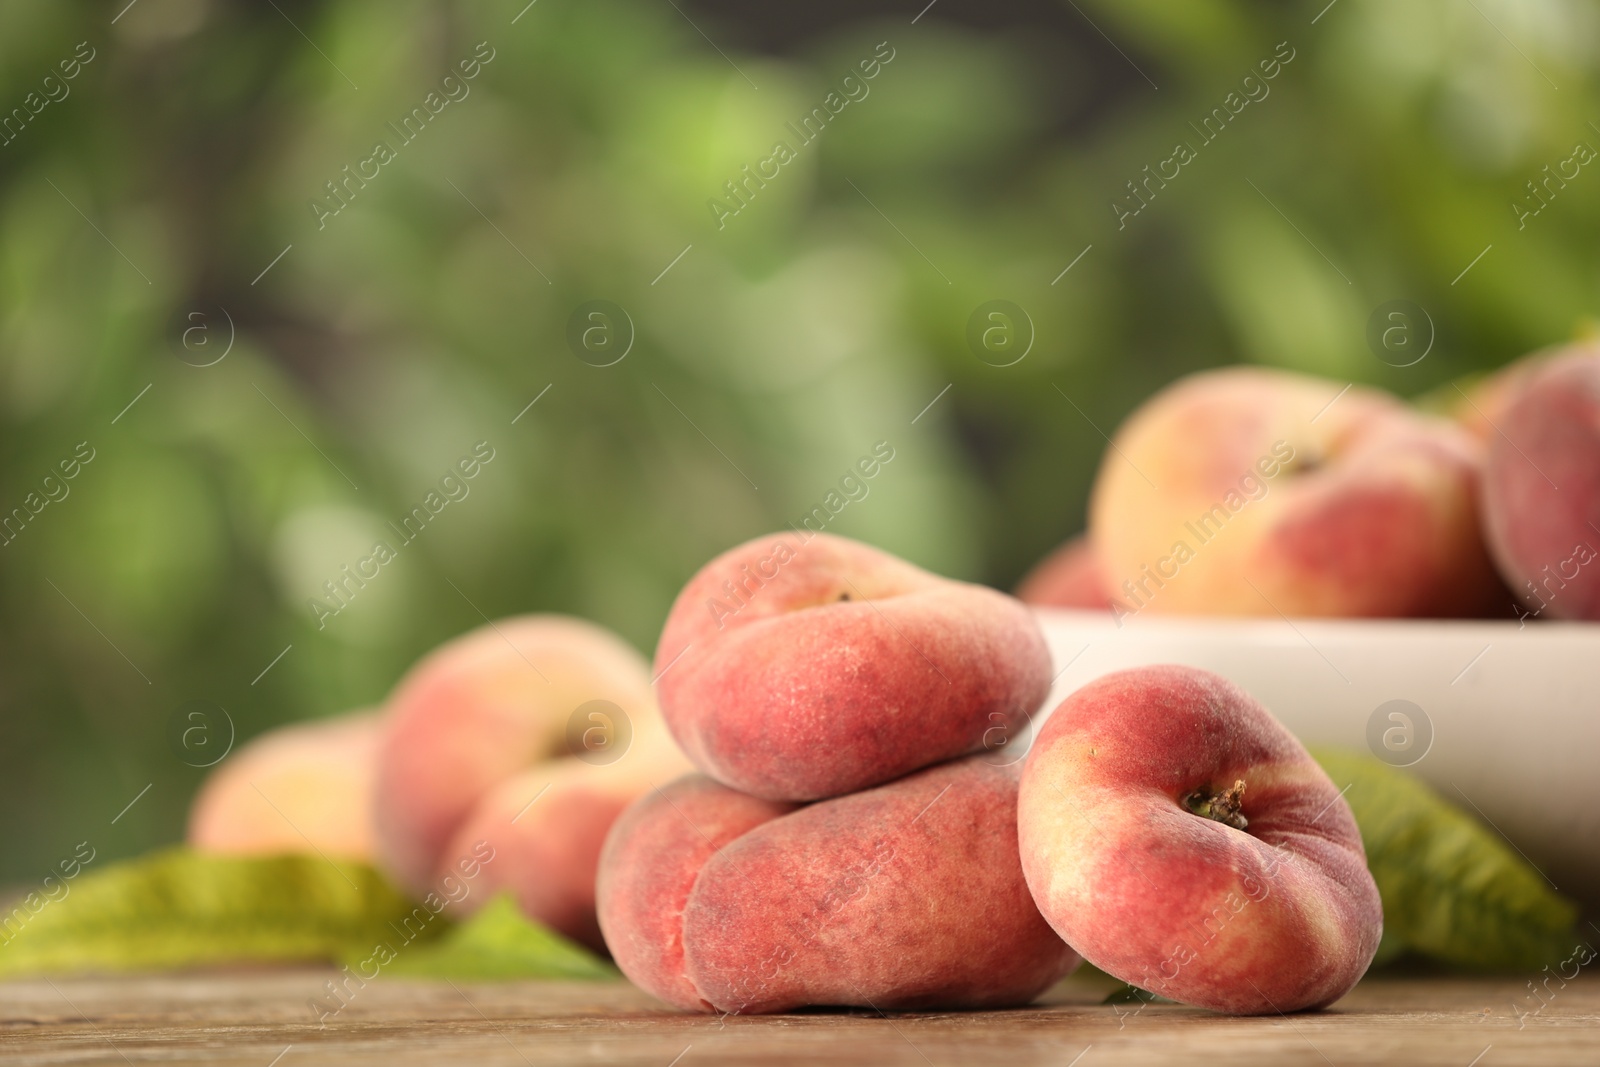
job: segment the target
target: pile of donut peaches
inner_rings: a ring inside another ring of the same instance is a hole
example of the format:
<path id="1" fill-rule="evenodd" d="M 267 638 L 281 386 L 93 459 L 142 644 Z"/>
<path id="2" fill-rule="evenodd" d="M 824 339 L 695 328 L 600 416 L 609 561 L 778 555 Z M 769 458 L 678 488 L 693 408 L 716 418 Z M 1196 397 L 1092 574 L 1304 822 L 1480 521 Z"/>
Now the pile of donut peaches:
<path id="1" fill-rule="evenodd" d="M 1304 748 L 1267 710 L 1229 681 L 1192 667 L 1152 666 L 1107 675 L 1069 695 L 1018 752 L 1053 682 L 1051 656 L 1028 602 L 1112 609 L 1120 620 L 1143 611 L 1302 616 L 1485 615 L 1520 595 L 1528 614 L 1596 618 L 1600 609 L 1600 465 L 1600 346 L 1536 354 L 1459 396 L 1457 419 L 1426 414 L 1380 392 L 1253 367 L 1210 372 L 1177 382 L 1132 415 L 1108 451 L 1091 499 L 1090 535 L 1053 555 L 1012 596 L 931 574 L 870 546 L 802 529 L 755 539 L 714 559 L 689 581 L 670 610 L 652 666 L 609 631 L 578 619 L 543 615 L 500 620 L 446 644 L 411 668 L 379 710 L 269 733 L 231 756 L 206 781 L 191 815 L 190 842 L 214 853 L 318 852 L 371 860 L 419 899 L 453 879 L 470 890 L 447 894 L 456 920 L 509 891 L 527 916 L 611 956 L 631 980 L 672 1006 L 707 1012 L 779 1012 L 813 1004 L 908 1010 L 1025 1005 L 1084 960 L 1146 992 L 1224 1012 L 1270 1014 L 1326 1006 L 1348 992 L 1372 961 L 1382 930 L 1381 906 L 1349 805 Z"/>
<path id="2" fill-rule="evenodd" d="M 370 858 L 419 898 L 449 879 L 472 879 L 470 894 L 451 894 L 456 919 L 509 890 L 529 917 L 611 955 L 630 979 L 668 1003 L 693 1011 L 774 1012 L 815 1004 L 888 1009 L 995 1007 L 1026 1004 L 1085 958 L 1122 979 L 1168 998 L 1230 1012 L 1289 1011 L 1332 1003 L 1361 977 L 1378 946 L 1382 912 L 1348 805 L 1299 743 L 1246 693 L 1206 671 L 1161 666 L 1107 676 L 1072 695 L 1046 723 L 1023 764 L 1014 745 L 1051 688 L 1051 657 L 1030 608 L 1006 594 L 929 573 L 871 547 L 827 534 L 782 533 L 743 544 L 708 564 L 677 597 L 650 669 L 614 635 L 582 621 L 548 616 L 501 620 L 443 646 L 410 670 L 380 711 L 261 737 L 217 767 L 192 811 L 190 841 L 199 849 L 243 854 L 302 849 Z M 629 735 L 601 759 L 574 729 Z"/>
<path id="3" fill-rule="evenodd" d="M 654 783 L 667 782 L 689 769 L 657 712 L 647 662 L 620 637 L 593 623 L 565 616 L 539 615 L 498 620 L 446 643 L 413 665 L 380 709 L 270 731 L 220 762 L 204 783 L 191 809 L 188 842 L 201 851 L 242 856 L 305 851 L 372 862 L 418 900 L 449 900 L 449 919 L 463 920 L 498 894 L 511 892 L 526 915 L 595 950 L 605 950 L 595 915 L 595 871 L 604 837 L 620 812 Z"/>
<path id="4" fill-rule="evenodd" d="M 1206 671 L 1164 666 L 1113 674 L 1075 692 L 1048 720 L 1021 766 L 1011 744 L 1049 693 L 1053 670 L 1044 638 L 1026 605 L 994 590 L 938 577 L 872 548 L 828 535 L 778 534 L 737 547 L 706 566 L 678 596 L 657 648 L 658 697 L 668 724 L 700 772 L 643 795 L 610 830 L 598 871 L 599 923 L 615 960 L 636 983 L 672 1005 L 711 1012 L 775 1012 L 807 1005 L 853 1005 L 878 1009 L 971 1008 L 1026 1004 L 1085 958 L 1127 982 L 1172 999 L 1232 1012 L 1261 1013 L 1328 1005 L 1362 976 L 1378 946 L 1382 912 L 1354 820 L 1339 791 L 1290 734 L 1244 692 Z M 742 604 L 731 616 L 708 608 L 732 596 Z"/>
<path id="5" fill-rule="evenodd" d="M 1139 612 L 1350 617 L 1505 617 L 1600 620 L 1600 391 L 1600 341 L 1589 340 L 1533 354 L 1470 386 L 1447 385 L 1430 413 L 1377 389 L 1258 367 L 1235 367 L 1191 375 L 1160 392 L 1131 415 L 1106 452 L 1091 495 L 1087 536 L 1070 541 L 1040 564 L 1017 590 L 1022 600 L 1043 606 L 1110 608 L 1122 620 Z"/>

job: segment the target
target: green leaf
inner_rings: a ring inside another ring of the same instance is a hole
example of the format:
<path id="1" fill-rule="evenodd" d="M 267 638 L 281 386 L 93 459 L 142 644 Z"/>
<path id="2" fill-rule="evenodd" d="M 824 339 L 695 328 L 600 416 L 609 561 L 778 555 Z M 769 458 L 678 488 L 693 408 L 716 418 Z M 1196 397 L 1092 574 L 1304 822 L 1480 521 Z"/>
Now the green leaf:
<path id="1" fill-rule="evenodd" d="M 441 933 L 449 923 L 407 900 L 372 867 L 356 862 L 335 862 L 312 856 L 234 857 L 203 854 L 175 847 L 60 882 L 49 900 L 39 891 L 0 916 L 0 976 L 86 971 L 152 970 L 237 962 L 337 960 L 384 937 L 395 937 L 395 924 L 407 921 L 427 939 Z"/>
<path id="2" fill-rule="evenodd" d="M 1543 876 L 1490 831 L 1414 777 L 1367 755 L 1323 748 L 1312 753 L 1350 802 L 1383 903 L 1385 933 L 1379 963 L 1408 950 L 1451 964 L 1482 969 L 1536 969 L 1566 956 L 1576 944 L 1577 906 L 1550 888 Z"/>
<path id="3" fill-rule="evenodd" d="M 480 911 L 435 942 L 399 954 L 383 968 L 384 973 L 417 977 L 458 978 L 481 980 L 531 978 L 613 979 L 621 976 L 617 970 L 591 952 L 525 917 L 510 894 L 502 894 L 483 907 Z M 352 957 L 347 960 L 353 967 L 362 962 Z"/>

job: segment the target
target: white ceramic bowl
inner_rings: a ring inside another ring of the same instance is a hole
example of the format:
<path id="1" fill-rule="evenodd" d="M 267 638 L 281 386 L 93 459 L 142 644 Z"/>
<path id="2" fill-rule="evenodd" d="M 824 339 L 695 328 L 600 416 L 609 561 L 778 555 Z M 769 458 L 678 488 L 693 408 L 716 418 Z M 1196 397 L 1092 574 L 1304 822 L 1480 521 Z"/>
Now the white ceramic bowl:
<path id="1" fill-rule="evenodd" d="M 1108 613 L 1043 609 L 1037 612 L 1059 671 L 1045 715 L 1073 690 L 1110 671 L 1142 665 L 1173 662 L 1209 669 L 1244 687 L 1308 744 L 1327 744 L 1368 751 L 1420 775 L 1443 795 L 1490 824 L 1564 893 L 1592 904 L 1600 903 L 1600 624 L 1508 621 L 1306 620 L 1139 616 L 1118 626 Z"/>

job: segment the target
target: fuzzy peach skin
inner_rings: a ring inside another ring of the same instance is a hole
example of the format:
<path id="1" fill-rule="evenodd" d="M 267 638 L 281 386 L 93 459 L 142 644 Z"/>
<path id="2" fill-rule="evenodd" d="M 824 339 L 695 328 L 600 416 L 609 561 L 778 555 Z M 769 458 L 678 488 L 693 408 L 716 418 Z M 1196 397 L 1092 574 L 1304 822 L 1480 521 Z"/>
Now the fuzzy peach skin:
<path id="1" fill-rule="evenodd" d="M 1128 419 L 1107 451 L 1092 493 L 1089 530 L 1111 592 L 1129 611 L 1231 615 L 1376 617 L 1477 615 L 1495 607 L 1499 589 L 1476 520 L 1483 446 L 1453 422 L 1411 410 L 1386 393 L 1266 368 L 1242 366 L 1190 375 L 1154 396 Z"/>
<path id="2" fill-rule="evenodd" d="M 1085 534 L 1067 540 L 1036 564 L 1018 585 L 1015 595 L 1023 602 L 1034 606 L 1085 609 L 1111 609 L 1112 601 L 1092 546 Z"/>
<path id="3" fill-rule="evenodd" d="M 1260 1015 L 1327 1006 L 1348 992 L 1368 969 L 1383 929 L 1380 902 L 1351 810 L 1333 783 L 1289 732 L 1240 688 L 1209 672 L 1180 666 L 1154 666 L 1111 673 L 1072 693 L 1046 721 L 1024 766 L 1018 820 L 1022 864 L 1032 895 L 1052 927 L 1091 963 L 1128 983 L 1165 997 L 1222 1012 Z M 1242 781 L 1242 830 L 1193 809 Z"/>
<path id="4" fill-rule="evenodd" d="M 1546 359 L 1522 379 L 1515 395 L 1502 412 L 1489 452 L 1482 505 L 1483 518 L 1493 555 L 1507 584 L 1536 614 L 1558 618 L 1600 620 L 1600 450 L 1600 343 L 1588 342 Z"/>
<path id="5" fill-rule="evenodd" d="M 199 851 L 246 855 L 320 851 L 328 855 L 369 861 L 374 853 L 371 793 L 379 733 L 378 716 L 362 711 L 327 720 L 286 726 L 259 736 L 226 758 L 209 774 L 191 807 L 186 840 Z"/>
<path id="6" fill-rule="evenodd" d="M 443 645 L 411 668 L 387 702 L 374 791 L 378 848 L 383 867 L 404 887 L 420 895 L 484 839 L 498 848 L 478 888 L 514 887 L 530 914 L 572 937 L 593 939 L 593 916 L 583 914 L 592 900 L 593 858 L 616 810 L 655 781 L 667 781 L 689 769 L 660 722 L 643 657 L 611 632 L 580 619 L 553 615 L 519 617 L 490 624 Z M 596 699 L 616 704 L 631 724 L 632 740 L 616 762 L 596 766 L 576 759 L 568 744 L 568 722 L 579 707 Z M 508 782 L 535 770 L 548 775 L 549 790 L 513 824 L 511 820 L 533 796 Z M 583 807 L 583 817 L 551 819 L 547 812 L 567 812 Z M 574 866 L 544 865 L 539 857 L 570 859 Z M 487 900 L 492 893 L 473 891 L 473 906 Z M 513 873 L 541 884 L 509 881 Z"/>
<path id="7" fill-rule="evenodd" d="M 691 1010 L 770 1014 L 810 1005 L 849 1005 L 897 1010 L 999 1007 L 1026 1004 L 1079 962 L 1077 955 L 1052 933 L 1027 894 L 1016 850 L 1016 774 L 976 756 L 924 770 L 884 786 L 800 808 L 748 796 L 696 775 L 641 798 L 615 825 L 602 858 L 598 886 L 600 923 L 616 962 L 635 983 L 669 1003 Z"/>
<path id="8" fill-rule="evenodd" d="M 696 767 L 726 785 L 769 800 L 812 800 L 852 792 L 981 748 L 987 729 L 1021 725 L 1046 697 L 1051 679 L 1050 656 L 1041 631 L 1025 605 L 998 591 L 936 576 L 867 545 L 831 535 L 786 533 L 757 538 L 714 559 L 688 582 L 671 609 L 656 652 L 657 690 L 668 726 Z"/>
<path id="9" fill-rule="evenodd" d="M 684 932 L 685 911 L 703 867 L 718 851 L 755 828 L 796 810 L 793 804 L 762 800 L 727 788 L 702 775 L 690 774 L 642 796 L 616 820 L 602 850 L 597 877 L 597 912 L 607 947 L 616 963 L 634 983 L 669 1004 L 686 1010 L 719 1011 L 703 997 L 687 972 Z"/>

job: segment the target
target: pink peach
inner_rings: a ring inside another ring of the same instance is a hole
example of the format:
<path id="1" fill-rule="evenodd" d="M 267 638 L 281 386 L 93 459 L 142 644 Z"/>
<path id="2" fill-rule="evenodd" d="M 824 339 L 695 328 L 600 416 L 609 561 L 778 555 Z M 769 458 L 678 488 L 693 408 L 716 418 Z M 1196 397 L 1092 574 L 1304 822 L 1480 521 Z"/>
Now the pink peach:
<path id="1" fill-rule="evenodd" d="M 1382 930 L 1381 905 L 1351 810 L 1330 779 L 1291 734 L 1243 690 L 1212 673 L 1188 667 L 1155 666 L 1108 674 L 1071 694 L 1043 725 L 1023 771 L 1018 819 L 1022 865 L 1034 899 L 1053 928 L 1095 966 L 1140 988 L 1182 1002 L 1233 1014 L 1281 1013 L 1329 1005 L 1353 988 L 1374 957 Z"/>
<path id="2" fill-rule="evenodd" d="M 684 773 L 689 767 L 656 717 L 635 730 L 630 749 L 616 762 L 597 766 L 571 756 L 538 764 L 499 783 L 478 802 L 448 842 L 443 853 L 445 865 L 491 848 L 495 859 L 485 863 L 473 889 L 473 900 L 460 913 L 467 914 L 503 890 L 513 892 L 523 912 L 566 936 L 601 952 L 606 950 L 596 918 L 595 878 L 602 846 L 613 822 L 634 799 Z"/>
<path id="3" fill-rule="evenodd" d="M 641 987 L 674 1005 L 692 1010 L 763 1013 L 814 1005 L 853 1005 L 884 1010 L 997 1007 L 1027 1003 L 1077 963 L 1077 956 L 1051 932 L 1029 898 L 1016 853 L 1016 774 L 977 757 L 939 765 L 876 788 L 798 808 L 739 793 L 696 775 L 641 798 L 615 825 L 602 858 L 598 889 L 600 922 L 619 967 Z"/>
<path id="4" fill-rule="evenodd" d="M 1492 446 L 1499 435 L 1499 428 L 1509 406 L 1520 394 L 1527 381 L 1538 371 L 1563 352 L 1562 348 L 1550 348 L 1526 355 L 1492 372 L 1469 381 L 1443 387 L 1428 396 L 1440 396 L 1449 415 L 1486 446 Z"/>
<path id="5" fill-rule="evenodd" d="M 1418 413 L 1382 391 L 1260 367 L 1234 367 L 1192 375 L 1163 390 L 1127 419 L 1104 458 L 1091 498 L 1091 535 L 1112 593 L 1128 611 L 1233 615 L 1374 617 L 1477 615 L 1493 607 L 1499 590 L 1476 517 L 1483 447 L 1451 421 Z"/>
<path id="6" fill-rule="evenodd" d="M 317 852 L 350 859 L 370 860 L 374 852 L 371 795 L 379 733 L 379 717 L 369 713 L 355 713 L 327 720 L 285 726 L 259 736 L 230 755 L 211 772 L 192 805 L 186 839 L 197 850 L 224 854 L 261 855 L 288 852 Z"/>
<path id="7" fill-rule="evenodd" d="M 711 777 L 741 791 L 769 799 L 810 800 L 853 792 L 982 747 L 985 733 L 998 725 L 1019 727 L 1047 695 L 1051 674 L 1049 653 L 1037 624 L 1022 603 L 994 590 L 938 577 L 869 546 L 831 535 L 783 533 L 752 540 L 717 557 L 690 580 L 673 605 L 657 649 L 658 692 L 666 721 L 692 762 Z"/>
<path id="8" fill-rule="evenodd" d="M 375 784 L 378 849 L 385 868 L 408 890 L 421 896 L 482 845 L 495 850 L 459 914 L 467 914 L 501 888 L 514 890 L 529 915 L 572 937 L 596 945 L 592 887 L 596 858 L 612 817 L 654 781 L 667 782 L 689 768 L 659 719 L 644 658 L 613 633 L 583 620 L 559 616 L 530 616 L 497 621 L 444 645 L 413 666 L 387 702 Z M 588 749 L 590 740 L 615 745 L 618 756 Z M 545 786 L 550 787 L 522 816 L 518 813 Z"/>
<path id="9" fill-rule="evenodd" d="M 720 849 L 757 827 L 795 810 L 796 805 L 764 800 L 736 792 L 701 775 L 689 775 L 641 797 L 616 820 L 605 843 L 597 872 L 597 909 L 600 925 L 612 957 L 635 984 L 670 1004 L 689 1010 L 719 1010 L 703 997 L 689 975 L 684 938 L 684 915 L 703 867 Z"/>
<path id="10" fill-rule="evenodd" d="M 1086 535 L 1080 535 L 1065 542 L 1037 563 L 1019 584 L 1015 594 L 1019 600 L 1033 606 L 1082 609 L 1110 609 L 1113 603 L 1092 545 Z"/>
<path id="11" fill-rule="evenodd" d="M 1543 358 L 1518 381 L 1499 418 L 1489 451 L 1481 509 L 1490 545 L 1503 578 L 1535 613 L 1557 618 L 1600 620 L 1600 463 L 1600 343 L 1589 342 Z"/>

